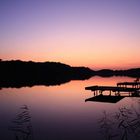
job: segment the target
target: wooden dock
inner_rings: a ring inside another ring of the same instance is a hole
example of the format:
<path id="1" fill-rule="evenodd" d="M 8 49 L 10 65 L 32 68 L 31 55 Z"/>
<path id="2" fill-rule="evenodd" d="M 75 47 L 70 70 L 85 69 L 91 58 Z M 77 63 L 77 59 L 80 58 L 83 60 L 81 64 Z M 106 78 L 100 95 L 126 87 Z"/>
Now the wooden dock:
<path id="1" fill-rule="evenodd" d="M 119 101 L 125 97 L 140 97 L 140 82 L 136 81 L 132 82 L 123 82 L 117 83 L 117 86 L 99 86 L 97 85 L 93 86 L 85 87 L 85 90 L 89 90 L 93 91 L 94 96 L 85 100 L 86 101 L 91 101 L 106 102 L 115 103 Z M 103 93 L 104 91 L 108 91 L 109 93 L 109 95 L 105 94 L 104 96 Z M 114 93 L 113 95 L 111 94 Z"/>
<path id="2" fill-rule="evenodd" d="M 117 87 L 129 87 L 136 88 L 140 88 L 140 82 L 119 82 L 121 83 L 117 83 Z"/>
<path id="3" fill-rule="evenodd" d="M 140 88 L 129 88 L 125 87 L 111 86 L 96 86 L 98 85 L 94 86 L 85 87 L 86 90 L 90 90 L 96 92 L 103 93 L 103 91 L 116 92 L 118 93 L 123 92 L 135 92 L 139 90 Z"/>

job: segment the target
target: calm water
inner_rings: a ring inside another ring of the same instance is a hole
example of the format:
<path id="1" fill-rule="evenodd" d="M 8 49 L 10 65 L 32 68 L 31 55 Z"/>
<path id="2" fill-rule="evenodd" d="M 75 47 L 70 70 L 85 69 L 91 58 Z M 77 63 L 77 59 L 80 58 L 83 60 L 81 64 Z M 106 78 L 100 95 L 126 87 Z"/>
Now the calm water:
<path id="1" fill-rule="evenodd" d="M 122 115 L 122 117 L 128 113 L 128 117 L 136 119 L 130 124 L 140 124 L 139 98 L 135 97 L 127 97 L 114 104 L 109 103 L 91 102 L 85 102 L 85 99 L 92 97 L 92 92 L 84 89 L 86 86 L 99 85 L 116 85 L 117 82 L 130 81 L 136 80 L 132 78 L 122 77 L 112 77 L 108 78 L 94 77 L 90 79 L 83 81 L 72 81 L 59 86 L 43 86 L 25 87 L 17 89 L 15 88 L 4 88 L 0 90 L 0 140 L 14 140 L 19 132 L 9 129 L 12 127 L 19 127 L 13 121 L 17 116 L 21 112 L 23 105 L 27 105 L 29 114 L 31 117 L 30 124 L 32 125 L 31 132 L 32 138 L 30 139 L 37 140 L 88 140 L 109 139 L 114 139 L 118 140 L 124 137 L 125 139 L 128 134 L 128 139 L 139 139 L 140 137 L 135 135 L 135 131 L 140 131 L 140 125 L 137 125 L 137 129 L 134 130 L 134 134 L 130 128 L 128 129 L 124 128 L 122 124 L 128 126 L 130 121 L 123 122 L 123 118 L 118 118 L 117 119 L 117 115 Z M 121 113 L 124 111 L 125 114 Z"/>

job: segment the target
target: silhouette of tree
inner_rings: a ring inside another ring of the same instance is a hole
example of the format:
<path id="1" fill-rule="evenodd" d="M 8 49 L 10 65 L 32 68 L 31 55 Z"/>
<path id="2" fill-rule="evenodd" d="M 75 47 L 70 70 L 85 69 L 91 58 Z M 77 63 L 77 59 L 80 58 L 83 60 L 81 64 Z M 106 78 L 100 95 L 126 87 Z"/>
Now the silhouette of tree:
<path id="1" fill-rule="evenodd" d="M 103 77 L 107 77 L 115 75 L 116 76 L 127 76 L 140 78 L 140 68 L 125 70 L 117 70 L 117 71 L 106 69 L 101 70 L 97 71 L 92 70 L 87 67 L 72 67 L 68 65 L 62 63 L 52 62 L 39 62 L 27 61 L 29 62 L 19 60 L 3 61 L 1 59 L 0 64 L 0 77 L 1 83 L 0 87 L 20 87 L 24 86 L 43 85 L 59 85 L 63 83 L 68 82 L 72 80 L 84 80 L 96 75 L 102 76 Z"/>

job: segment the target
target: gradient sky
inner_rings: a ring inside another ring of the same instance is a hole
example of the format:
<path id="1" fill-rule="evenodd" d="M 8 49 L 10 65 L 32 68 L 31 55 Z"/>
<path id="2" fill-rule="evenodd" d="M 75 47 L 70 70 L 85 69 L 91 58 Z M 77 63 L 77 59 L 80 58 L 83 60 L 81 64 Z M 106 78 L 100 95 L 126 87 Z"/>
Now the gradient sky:
<path id="1" fill-rule="evenodd" d="M 87 66 L 94 69 L 105 68 L 113 68 L 118 69 L 123 68 L 140 67 L 140 0 L 0 0 L 0 58 L 4 60 L 19 59 L 23 60 L 44 61 L 57 61 L 76 66 Z"/>

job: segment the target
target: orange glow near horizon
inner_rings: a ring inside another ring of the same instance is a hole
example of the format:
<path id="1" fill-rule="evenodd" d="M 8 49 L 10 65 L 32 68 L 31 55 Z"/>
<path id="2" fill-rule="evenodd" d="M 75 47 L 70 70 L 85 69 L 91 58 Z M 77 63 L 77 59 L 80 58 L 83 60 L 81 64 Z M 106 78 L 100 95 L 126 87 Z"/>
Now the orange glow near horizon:
<path id="1" fill-rule="evenodd" d="M 68 39 L 64 41 L 64 39 L 61 40 L 51 41 L 46 42 L 42 40 L 42 41 L 29 42 L 28 45 L 31 48 L 24 48 L 25 43 L 21 41 L 21 44 L 17 43 L 14 43 L 17 45 L 16 50 L 16 56 L 15 54 L 15 50 L 13 49 L 9 50 L 8 52 L 4 53 L 1 54 L 1 58 L 5 60 L 18 59 L 26 61 L 32 60 L 33 61 L 40 61 L 42 62 L 47 61 L 51 61 L 60 62 L 73 66 L 84 66 L 89 67 L 93 69 L 112 68 L 115 69 L 125 69 L 135 67 L 140 67 L 139 57 L 138 52 L 138 50 L 133 51 L 133 45 L 135 44 L 129 44 L 129 42 L 120 40 L 120 42 L 115 40 L 104 39 L 98 41 L 94 41 L 87 39 L 80 40 L 79 37 L 78 39 L 72 40 Z M 136 42 L 139 46 L 140 42 Z M 117 47 L 120 46 L 124 46 L 125 44 L 125 47 Z M 9 46 L 11 42 L 7 44 Z M 20 46 L 19 48 L 18 45 Z M 50 47 L 45 47 L 48 46 Z"/>
<path id="2" fill-rule="evenodd" d="M 9 4 L 4 2 L 1 4 L 3 8 L 1 13 L 2 24 L 0 24 L 0 59 L 6 60 L 17 59 L 29 61 L 50 61 L 61 62 L 73 66 L 85 66 L 94 69 L 110 68 L 117 69 L 125 69 L 135 67 L 140 67 L 139 55 L 140 49 L 140 18 L 139 14 L 140 4 L 137 0 L 137 2 L 130 1 L 126 3 L 121 0 L 114 1 L 110 1 L 106 0 L 106 2 L 97 0 L 92 1 L 88 0 L 82 2 L 78 0 L 66 2 L 62 1 L 59 4 L 58 1 L 54 0 L 56 2 L 39 2 L 35 3 L 32 1 L 27 4 L 26 2 L 20 3 L 20 2 Z"/>
<path id="3" fill-rule="evenodd" d="M 121 82 L 126 82 L 124 81 L 130 82 L 134 80 L 135 80 L 135 78 L 125 77 L 109 77 L 107 78 L 96 76 L 94 77 L 93 77 L 88 80 L 73 80 L 67 83 L 61 85 L 51 86 L 33 86 L 32 88 L 28 87 L 16 88 L 3 88 L 0 92 L 3 96 L 7 97 L 7 95 L 9 96 L 9 100 L 8 103 L 10 102 L 10 98 L 14 98 L 15 97 L 19 99 L 15 101 L 20 103 L 20 100 L 22 100 L 25 102 L 29 102 L 31 105 L 33 102 L 38 109 L 38 106 L 42 107 L 42 103 L 45 107 L 50 106 L 52 105 L 49 105 L 53 103 L 54 106 L 65 105 L 66 105 L 68 101 L 72 101 L 72 105 L 76 105 L 77 107 L 77 102 L 79 102 L 80 100 L 79 108 L 81 104 L 85 104 L 84 100 L 90 96 L 92 96 L 92 91 L 88 90 L 85 90 L 85 87 L 89 86 L 98 85 L 108 86 L 108 85 L 112 86 L 116 86 L 116 83 Z M 18 94 L 13 94 L 13 93 L 17 93 Z M 47 104 L 48 105 L 45 105 L 43 104 Z M 3 94 L 6 93 L 8 94 Z M 34 99 L 33 97 L 34 95 Z"/>

